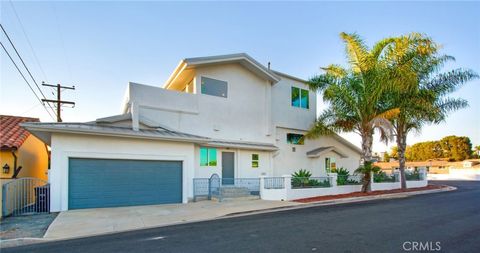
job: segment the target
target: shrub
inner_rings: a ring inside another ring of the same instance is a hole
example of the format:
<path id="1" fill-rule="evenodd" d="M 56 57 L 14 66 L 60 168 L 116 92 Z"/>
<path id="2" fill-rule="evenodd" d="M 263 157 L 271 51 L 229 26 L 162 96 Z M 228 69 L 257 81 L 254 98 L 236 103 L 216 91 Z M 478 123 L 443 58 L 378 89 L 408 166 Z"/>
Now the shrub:
<path id="1" fill-rule="evenodd" d="M 420 173 L 417 171 L 413 171 L 415 172 L 407 172 L 405 173 L 405 177 L 407 181 L 411 181 L 420 180 Z"/>
<path id="2" fill-rule="evenodd" d="M 344 185 L 348 183 L 348 177 L 350 176 L 350 172 L 346 169 L 342 167 L 339 168 L 333 171 L 337 173 L 337 185 Z"/>
<path id="3" fill-rule="evenodd" d="M 379 172 L 374 173 L 373 178 L 375 183 L 388 182 L 395 182 L 395 176 L 393 175 L 388 175 L 384 172 L 383 171 L 379 171 Z"/>
<path id="4" fill-rule="evenodd" d="M 293 188 L 314 187 L 330 187 L 330 183 L 328 179 L 323 181 L 315 179 L 309 179 L 312 175 L 312 173 L 304 169 L 300 169 L 300 170 L 292 174 L 292 186 Z"/>

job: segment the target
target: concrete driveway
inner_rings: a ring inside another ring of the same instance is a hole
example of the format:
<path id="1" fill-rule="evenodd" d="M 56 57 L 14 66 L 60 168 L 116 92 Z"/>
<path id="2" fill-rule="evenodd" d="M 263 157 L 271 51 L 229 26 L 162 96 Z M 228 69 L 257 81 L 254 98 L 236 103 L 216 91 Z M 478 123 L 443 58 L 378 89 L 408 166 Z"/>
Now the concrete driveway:
<path id="1" fill-rule="evenodd" d="M 237 200 L 224 202 L 208 201 L 203 201 L 185 204 L 178 204 L 106 208 L 74 210 L 61 212 L 47 230 L 44 239 L 64 239 L 82 237 L 108 233 L 132 230 L 191 222 L 212 219 L 234 213 L 243 212 L 256 211 L 260 210 L 298 205 L 302 205 L 300 203 L 275 201 L 255 200 Z"/>

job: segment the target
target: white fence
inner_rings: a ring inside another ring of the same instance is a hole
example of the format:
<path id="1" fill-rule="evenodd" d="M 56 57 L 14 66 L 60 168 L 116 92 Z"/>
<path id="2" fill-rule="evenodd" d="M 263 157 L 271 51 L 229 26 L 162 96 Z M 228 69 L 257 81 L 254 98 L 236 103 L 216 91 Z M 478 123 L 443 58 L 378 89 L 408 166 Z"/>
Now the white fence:
<path id="1" fill-rule="evenodd" d="M 284 182 L 278 183 L 279 179 L 278 177 L 274 178 L 265 177 L 261 177 L 260 182 L 260 198 L 266 200 L 279 200 L 286 201 L 321 196 L 344 194 L 361 191 L 361 184 L 345 185 L 337 185 L 337 173 L 329 173 L 328 175 L 331 183 L 329 187 L 292 188 L 292 175 L 286 175 L 282 176 Z M 385 182 L 375 183 L 372 176 L 371 191 L 400 189 L 401 185 L 400 181 L 396 182 Z M 420 172 L 420 180 L 407 180 L 407 188 L 413 188 L 424 187 L 428 185 L 428 181 L 426 175 L 426 171 L 422 169 Z M 270 187 L 274 181 L 280 187 Z M 394 176 L 400 180 L 400 174 Z M 264 186 L 268 185 L 268 187 Z"/>
<path id="2" fill-rule="evenodd" d="M 480 169 L 464 169 L 450 168 L 449 170 L 449 174 L 428 174 L 428 179 L 431 180 L 469 180 L 480 181 Z"/>

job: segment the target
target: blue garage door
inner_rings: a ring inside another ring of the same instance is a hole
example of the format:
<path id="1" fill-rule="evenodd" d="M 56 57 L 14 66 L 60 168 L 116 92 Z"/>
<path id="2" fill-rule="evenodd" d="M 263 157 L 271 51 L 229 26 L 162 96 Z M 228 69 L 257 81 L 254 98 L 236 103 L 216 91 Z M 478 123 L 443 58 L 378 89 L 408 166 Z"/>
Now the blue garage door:
<path id="1" fill-rule="evenodd" d="M 136 160 L 91 159 L 69 158 L 69 209 L 128 206 L 173 203 L 182 203 L 182 161 L 158 161 Z"/>

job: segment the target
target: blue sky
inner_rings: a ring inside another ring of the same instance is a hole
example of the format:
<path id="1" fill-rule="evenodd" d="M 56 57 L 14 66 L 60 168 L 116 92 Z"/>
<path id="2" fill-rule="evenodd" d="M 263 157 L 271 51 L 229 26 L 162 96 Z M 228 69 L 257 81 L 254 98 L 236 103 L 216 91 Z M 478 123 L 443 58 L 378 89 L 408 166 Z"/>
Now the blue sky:
<path id="1" fill-rule="evenodd" d="M 404 34 L 412 31 L 426 33 L 443 46 L 443 53 L 455 56 L 457 61 L 445 68 L 467 67 L 480 72 L 480 2 L 258 2 L 239 3 L 199 2 L 140 2 L 12 2 L 18 14 L 40 64 L 36 60 L 9 1 L 1 1 L 1 21 L 37 80 L 76 86 L 76 90 L 63 92 L 65 100 L 73 100 L 78 104 L 73 109 L 65 108 L 63 112 L 64 121 L 87 121 L 120 113 L 120 108 L 126 85 L 130 81 L 161 86 L 174 68 L 182 58 L 241 52 L 246 52 L 264 64 L 270 61 L 274 69 L 306 79 L 319 72 L 319 67 L 334 63 L 345 64 L 344 48 L 338 36 L 340 32 L 358 32 L 370 46 L 382 37 Z M 447 135 L 458 135 L 469 136 L 474 144 L 480 145 L 480 80 L 469 83 L 453 95 L 469 100 L 470 107 L 452 114 L 445 123 L 434 126 L 426 126 L 421 133 L 409 136 L 409 144 L 425 140 L 438 139 Z M 1 64 L 0 113 L 38 117 L 43 121 L 52 121 L 2 51 Z M 359 146 L 359 138 L 353 134 L 344 134 L 346 138 Z M 373 150 L 382 151 L 386 146 L 376 141 Z M 43 89 L 47 96 L 53 96 L 50 89 Z M 8 43 L 2 34 L 1 43 Z"/>

